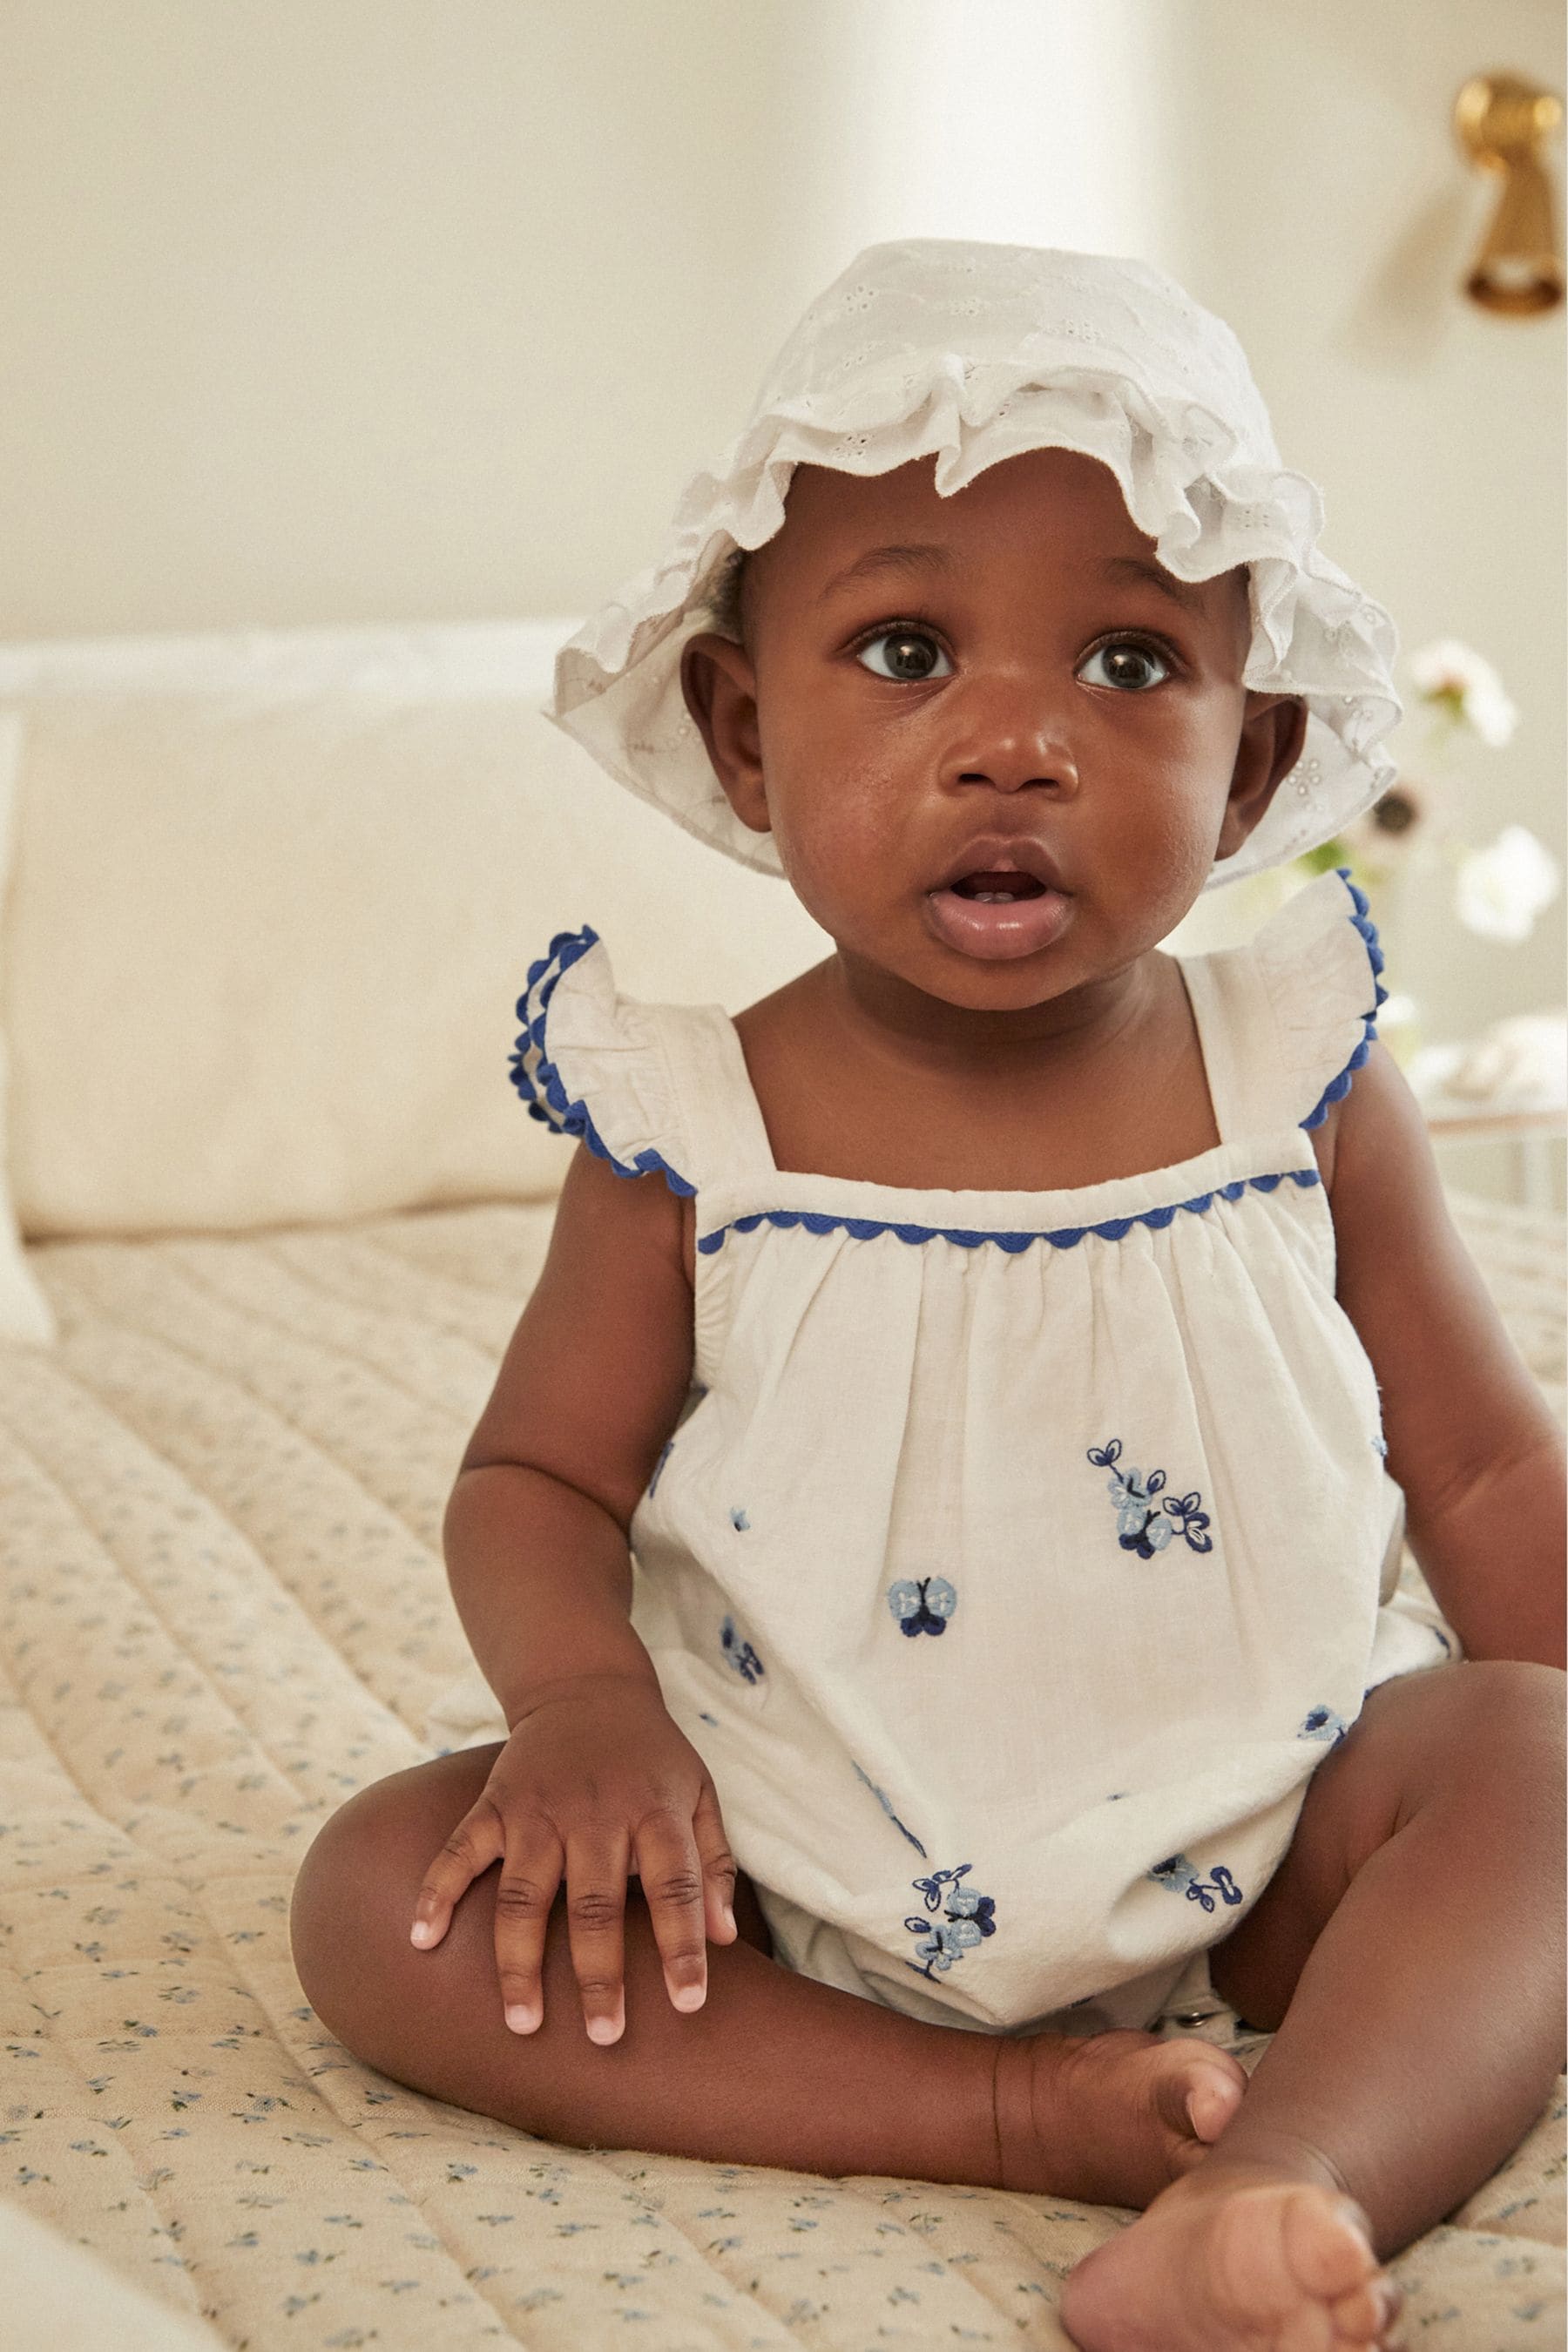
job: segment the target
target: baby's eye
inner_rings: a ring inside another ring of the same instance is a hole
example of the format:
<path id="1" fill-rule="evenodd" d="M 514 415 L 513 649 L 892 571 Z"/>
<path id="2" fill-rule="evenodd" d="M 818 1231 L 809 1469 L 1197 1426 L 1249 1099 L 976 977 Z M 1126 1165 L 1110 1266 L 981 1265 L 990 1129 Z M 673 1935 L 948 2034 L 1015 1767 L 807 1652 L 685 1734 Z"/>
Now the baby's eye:
<path id="1" fill-rule="evenodd" d="M 952 666 L 940 645 L 930 634 L 906 626 L 883 631 L 857 647 L 856 658 L 874 675 L 899 681 L 919 682 L 952 674 Z"/>
<path id="2" fill-rule="evenodd" d="M 1171 675 L 1171 665 L 1153 647 L 1134 640 L 1121 640 L 1098 647 L 1089 658 L 1089 662 L 1104 660 L 1108 664 L 1109 675 L 1089 682 L 1110 685 L 1121 689 L 1141 690 L 1159 679 L 1151 680 L 1147 675 L 1148 665 L 1157 665 L 1163 677 Z"/>

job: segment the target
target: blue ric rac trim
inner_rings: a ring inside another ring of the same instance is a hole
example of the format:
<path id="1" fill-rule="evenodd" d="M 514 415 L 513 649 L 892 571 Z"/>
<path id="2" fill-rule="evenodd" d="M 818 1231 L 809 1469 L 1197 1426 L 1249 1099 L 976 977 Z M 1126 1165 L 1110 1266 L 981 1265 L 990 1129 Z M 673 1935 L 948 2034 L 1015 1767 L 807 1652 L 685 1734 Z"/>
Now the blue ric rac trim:
<path id="1" fill-rule="evenodd" d="M 1354 1071 L 1366 1061 L 1374 1035 L 1377 1011 L 1389 995 L 1378 978 L 1385 967 L 1376 929 L 1369 918 L 1369 900 L 1352 878 L 1348 866 L 1332 869 L 1344 881 L 1354 909 L 1350 919 L 1366 946 L 1375 992 L 1373 1010 L 1364 1017 L 1364 1034 L 1348 1061 L 1326 1088 L 1312 1112 L 1300 1122 L 1303 1129 L 1310 1129 L 1323 1123 L 1331 1105 L 1349 1092 Z"/>
<path id="2" fill-rule="evenodd" d="M 531 1114 L 559 1134 L 581 1139 L 620 1177 L 630 1178 L 660 1171 L 673 1193 L 692 1197 L 698 1189 L 671 1167 L 656 1150 L 646 1149 L 628 1162 L 617 1159 L 596 1129 L 583 1099 L 570 1100 L 556 1066 L 547 1053 L 546 1034 L 549 1003 L 561 977 L 599 940 L 595 930 L 585 925 L 580 931 L 555 934 L 545 955 L 530 965 L 524 992 L 515 1008 L 523 1025 L 510 1063 L 510 1078 Z M 534 1053 L 539 1056 L 531 1073 L 527 1059 Z"/>
<path id="3" fill-rule="evenodd" d="M 1180 1211 L 1201 1214 L 1217 1200 L 1236 1201 L 1249 1188 L 1268 1193 L 1288 1178 L 1299 1186 L 1310 1187 L 1321 1181 L 1316 1168 L 1272 1173 L 1232 1181 L 1184 1202 L 1096 1223 L 1047 1231 L 995 1231 L 942 1228 L 913 1223 L 786 1210 L 761 1212 L 741 1216 L 697 1239 L 697 1250 L 708 1255 L 720 1250 L 729 1231 L 750 1233 L 764 1223 L 784 1229 L 798 1226 L 820 1235 L 841 1228 L 851 1239 L 862 1240 L 889 1232 L 910 1244 L 942 1239 L 970 1249 L 988 1243 L 1016 1255 L 1040 1240 L 1058 1249 L 1072 1248 L 1089 1234 L 1119 1241 L 1137 1223 L 1159 1230 L 1169 1225 Z"/>

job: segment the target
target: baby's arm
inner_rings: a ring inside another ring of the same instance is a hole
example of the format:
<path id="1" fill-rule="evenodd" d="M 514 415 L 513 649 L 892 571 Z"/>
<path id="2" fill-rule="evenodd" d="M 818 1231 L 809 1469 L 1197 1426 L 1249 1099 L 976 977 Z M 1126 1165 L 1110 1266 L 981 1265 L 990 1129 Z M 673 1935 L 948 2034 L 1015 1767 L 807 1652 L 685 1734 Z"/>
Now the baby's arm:
<path id="1" fill-rule="evenodd" d="M 542 2020 L 542 1975 L 549 1914 L 564 1881 L 571 1952 L 590 2037 L 611 2042 L 623 2031 L 623 1930 L 628 1871 L 639 1877 L 672 2002 L 687 2011 L 705 1999 L 707 1940 L 733 1941 L 735 1871 L 708 1768 L 666 1710 L 652 1661 L 630 1625 L 629 1520 L 687 1393 L 692 1367 L 692 1293 L 683 1205 L 656 1176 L 625 1180 L 580 1148 L 565 1178 L 545 1267 L 514 1334 L 448 1501 L 445 1534 L 449 1585 L 474 1651 L 511 1727 L 479 1798 L 426 1871 L 416 1905 L 416 1943 L 438 1944 L 468 1885 L 499 1858 L 495 1923 L 497 1972 L 509 2025 L 531 2032 Z"/>
<path id="2" fill-rule="evenodd" d="M 1419 1108 L 1387 1049 L 1376 1043 L 1338 1109 L 1330 1187 L 1338 1252 L 1337 1296 L 1366 1348 L 1382 1390 L 1389 1470 L 1405 1492 L 1408 1539 L 1434 1595 L 1470 1657 L 1564 1664 L 1563 1442 L 1539 1389 L 1508 1336 L 1480 1276 L 1452 1225 Z"/>
<path id="3" fill-rule="evenodd" d="M 632 1590 L 627 1527 L 688 1391 L 692 1368 L 692 1293 L 682 1262 L 682 1204 L 658 1176 L 624 1180 L 579 1145 L 563 1185 L 545 1265 L 509 1345 L 489 1399 L 470 1438 L 446 1514 L 447 1580 L 475 1655 L 510 1724 L 546 1685 L 590 1675 L 623 1675 L 658 1685 L 650 1659 L 627 1622 Z"/>

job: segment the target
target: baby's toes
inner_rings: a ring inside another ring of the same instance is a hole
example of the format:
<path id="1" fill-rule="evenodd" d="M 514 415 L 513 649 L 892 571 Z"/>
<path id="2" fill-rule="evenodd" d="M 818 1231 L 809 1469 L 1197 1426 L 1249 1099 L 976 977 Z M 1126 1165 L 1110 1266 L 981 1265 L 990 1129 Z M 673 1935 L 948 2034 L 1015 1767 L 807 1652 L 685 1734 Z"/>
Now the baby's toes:
<path id="1" fill-rule="evenodd" d="M 1235 2059 L 1211 2046 L 1168 2042 L 1151 2045 L 1149 2086 L 1159 2120 L 1174 2141 L 1185 2143 L 1185 2148 L 1173 2148 L 1173 2154 L 1184 2157 L 1192 2147 L 1205 2147 L 1218 2137 L 1236 2113 L 1247 2086 L 1247 2074 Z"/>
<path id="2" fill-rule="evenodd" d="M 1232 2119 L 1240 2105 L 1247 2085 L 1247 2076 L 1237 2059 L 1215 2050 L 1199 2057 L 1194 2053 L 1186 2078 L 1185 2128 L 1203 2143 L 1213 2143 Z"/>
<path id="3" fill-rule="evenodd" d="M 1307 2188 L 1287 2199 L 1280 2217 L 1284 2249 L 1293 2276 L 1314 2295 L 1330 2304 L 1348 2296 L 1377 2277 L 1377 2265 L 1371 2245 L 1371 2225 L 1365 2213 L 1348 2197 L 1335 2198 L 1315 2189 Z"/>
<path id="4" fill-rule="evenodd" d="M 1381 2345 L 1402 2307 L 1405 2297 L 1391 2275 L 1383 2273 L 1331 2304 L 1336 2347 L 1357 2347 Z"/>
<path id="5" fill-rule="evenodd" d="M 1278 2327 L 1279 2352 L 1331 2352 L 1338 2344 L 1336 2309 L 1375 2284 L 1378 2273 L 1366 2220 L 1351 2200 L 1313 2186 L 1298 2185 L 1262 2195 L 1244 2193 L 1230 2200 L 1218 2215 L 1213 2244 L 1214 2276 L 1224 2307 L 1258 2328 Z"/>

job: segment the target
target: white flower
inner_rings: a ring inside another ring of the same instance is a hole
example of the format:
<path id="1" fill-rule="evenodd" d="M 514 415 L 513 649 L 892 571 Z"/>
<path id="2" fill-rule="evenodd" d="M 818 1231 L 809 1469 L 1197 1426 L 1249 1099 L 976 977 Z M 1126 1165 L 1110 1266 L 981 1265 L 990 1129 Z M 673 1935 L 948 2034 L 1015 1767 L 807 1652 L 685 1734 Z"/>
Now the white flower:
<path id="1" fill-rule="evenodd" d="M 1536 915 L 1555 898 L 1562 879 L 1555 861 L 1532 834 L 1518 824 L 1506 826 L 1489 847 L 1468 854 L 1458 868 L 1455 904 L 1459 919 L 1470 929 L 1485 937 L 1518 942 L 1531 935 Z"/>
<path id="2" fill-rule="evenodd" d="M 1501 746 L 1512 737 L 1519 717 L 1495 670 L 1481 656 L 1458 639 L 1447 638 L 1434 642 L 1410 656 L 1410 671 L 1424 698 L 1446 707 L 1455 719 L 1470 727 L 1489 746 Z"/>

